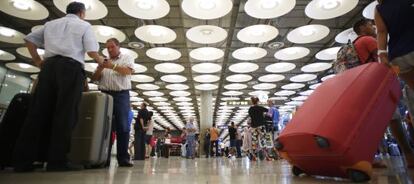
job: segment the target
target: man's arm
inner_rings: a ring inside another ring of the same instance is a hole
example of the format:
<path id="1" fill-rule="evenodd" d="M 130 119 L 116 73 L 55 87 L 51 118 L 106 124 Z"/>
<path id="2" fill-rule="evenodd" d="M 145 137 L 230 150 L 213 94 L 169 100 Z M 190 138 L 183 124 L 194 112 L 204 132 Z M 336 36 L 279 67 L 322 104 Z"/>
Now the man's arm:
<path id="1" fill-rule="evenodd" d="M 33 60 L 34 65 L 40 68 L 43 63 L 43 61 L 37 52 L 37 45 L 35 45 L 35 44 L 31 42 L 26 40 L 26 44 L 25 44 L 28 49 L 29 52 Z"/>
<path id="2" fill-rule="evenodd" d="M 97 81 L 101 79 L 102 73 L 102 72 L 104 68 L 102 65 L 98 65 L 97 69 L 95 71 L 91 77 L 92 82 L 93 81 Z"/>
<path id="3" fill-rule="evenodd" d="M 104 61 L 103 67 L 106 68 L 111 69 L 122 75 L 127 76 L 125 75 L 130 75 L 134 72 L 133 71 L 130 67 L 124 66 L 122 66 L 115 64 L 110 60 L 109 60 L 105 62 Z"/>
<path id="4" fill-rule="evenodd" d="M 387 50 L 388 34 L 388 32 L 385 24 L 382 18 L 377 9 L 375 9 L 375 23 L 377 27 L 377 41 L 378 47 L 377 45 L 378 50 Z M 379 59 L 380 62 L 388 65 L 388 55 L 385 51 L 385 53 L 381 53 L 378 55 Z"/>

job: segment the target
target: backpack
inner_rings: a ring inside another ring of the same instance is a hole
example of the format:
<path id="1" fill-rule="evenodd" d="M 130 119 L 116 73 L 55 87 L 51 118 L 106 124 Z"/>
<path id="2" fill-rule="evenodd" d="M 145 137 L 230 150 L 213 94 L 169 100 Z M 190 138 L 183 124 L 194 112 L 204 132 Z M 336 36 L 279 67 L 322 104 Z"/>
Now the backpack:
<path id="1" fill-rule="evenodd" d="M 336 73 L 340 73 L 346 70 L 360 65 L 361 63 L 361 61 L 360 61 L 354 45 L 354 43 L 356 40 L 353 42 L 350 41 L 352 40 L 348 40 L 348 43 L 342 46 L 339 50 L 337 54 L 337 58 L 336 59 L 333 63 L 333 68 Z"/>

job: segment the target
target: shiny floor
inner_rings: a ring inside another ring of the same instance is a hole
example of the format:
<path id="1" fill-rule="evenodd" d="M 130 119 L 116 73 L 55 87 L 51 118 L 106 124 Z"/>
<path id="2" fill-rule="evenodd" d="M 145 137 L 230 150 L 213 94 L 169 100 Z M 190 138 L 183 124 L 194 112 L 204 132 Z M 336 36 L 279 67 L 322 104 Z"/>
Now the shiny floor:
<path id="1" fill-rule="evenodd" d="M 196 183 L 211 184 L 221 183 L 225 184 L 230 183 L 244 184 L 242 183 L 255 184 L 270 183 L 285 184 L 292 183 L 296 184 L 329 183 L 350 183 L 350 181 L 336 178 L 310 177 L 309 176 L 297 177 L 292 176 L 290 170 L 290 166 L 287 162 L 282 160 L 276 161 L 265 161 L 251 162 L 244 158 L 240 159 L 212 158 L 185 159 L 177 157 L 170 157 L 169 159 L 163 158 L 154 158 L 144 161 L 135 161 L 134 167 L 130 168 L 117 168 L 116 161 L 112 161 L 110 169 L 97 169 L 74 172 L 55 173 L 51 173 L 40 170 L 32 173 L 14 173 L 10 170 L 0 171 L 0 184 L 21 184 L 25 183 L 36 184 L 102 184 L 117 184 L 152 183 L 156 184 L 163 183 L 179 184 Z M 391 166 L 386 169 L 375 169 L 374 175 L 372 179 L 369 183 L 387 184 L 405 184 L 412 183 L 414 174 L 414 170 L 408 170 L 404 168 L 400 158 L 387 159 L 387 163 Z"/>

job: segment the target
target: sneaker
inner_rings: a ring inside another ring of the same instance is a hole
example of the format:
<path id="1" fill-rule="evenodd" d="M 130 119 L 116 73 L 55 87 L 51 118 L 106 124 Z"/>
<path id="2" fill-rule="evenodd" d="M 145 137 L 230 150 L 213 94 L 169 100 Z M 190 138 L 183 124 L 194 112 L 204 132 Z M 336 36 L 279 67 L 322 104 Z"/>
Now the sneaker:
<path id="1" fill-rule="evenodd" d="M 126 162 L 122 163 L 118 163 L 119 167 L 133 167 L 133 164 L 129 162 Z"/>

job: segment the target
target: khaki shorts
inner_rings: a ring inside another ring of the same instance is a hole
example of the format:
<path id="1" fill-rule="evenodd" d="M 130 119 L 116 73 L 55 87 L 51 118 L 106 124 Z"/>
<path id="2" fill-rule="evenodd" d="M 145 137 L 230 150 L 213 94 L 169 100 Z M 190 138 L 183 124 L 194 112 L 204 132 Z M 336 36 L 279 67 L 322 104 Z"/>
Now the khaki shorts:
<path id="1" fill-rule="evenodd" d="M 414 52 L 411 52 L 403 56 L 401 56 L 396 58 L 391 61 L 392 64 L 398 66 L 401 74 L 409 72 L 414 69 Z"/>

